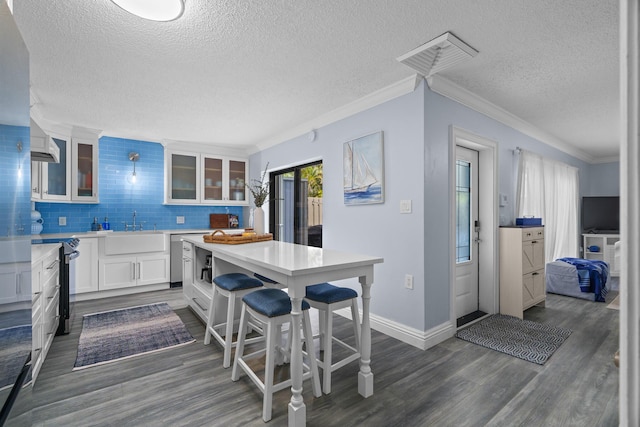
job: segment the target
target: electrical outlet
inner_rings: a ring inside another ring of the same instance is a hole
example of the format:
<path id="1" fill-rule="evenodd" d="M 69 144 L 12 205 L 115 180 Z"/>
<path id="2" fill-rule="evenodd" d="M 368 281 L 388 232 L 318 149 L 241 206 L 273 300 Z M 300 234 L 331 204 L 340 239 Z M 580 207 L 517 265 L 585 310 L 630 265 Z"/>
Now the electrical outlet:
<path id="1" fill-rule="evenodd" d="M 409 289 L 413 289 L 413 276 L 409 274 L 407 274 L 405 275 L 404 284 L 405 288 Z"/>
<path id="2" fill-rule="evenodd" d="M 184 224 L 185 222 L 185 217 L 183 216 L 177 216 L 176 219 L 176 223 L 179 224 Z"/>
<path id="3" fill-rule="evenodd" d="M 66 226 L 67 224 L 66 217 L 60 216 L 58 219 L 59 226 Z"/>

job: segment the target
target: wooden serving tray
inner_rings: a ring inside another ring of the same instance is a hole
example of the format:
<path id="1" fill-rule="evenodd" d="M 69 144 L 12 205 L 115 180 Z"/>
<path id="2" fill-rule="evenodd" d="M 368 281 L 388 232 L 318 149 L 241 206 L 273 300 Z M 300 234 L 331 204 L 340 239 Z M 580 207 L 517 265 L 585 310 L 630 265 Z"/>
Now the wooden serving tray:
<path id="1" fill-rule="evenodd" d="M 234 244 L 241 244 L 273 240 L 273 235 L 270 233 L 258 235 L 256 234 L 249 235 L 235 234 L 228 234 L 221 230 L 215 230 L 212 234 L 208 234 L 203 236 L 204 242 L 207 243 Z"/>

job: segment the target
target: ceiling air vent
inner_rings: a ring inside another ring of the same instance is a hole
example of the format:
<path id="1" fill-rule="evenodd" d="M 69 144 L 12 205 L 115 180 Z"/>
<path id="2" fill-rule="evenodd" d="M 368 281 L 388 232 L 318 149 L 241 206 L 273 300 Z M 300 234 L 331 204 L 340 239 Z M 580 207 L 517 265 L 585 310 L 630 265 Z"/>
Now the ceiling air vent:
<path id="1" fill-rule="evenodd" d="M 479 52 L 474 49 L 452 34 L 448 32 L 428 42 L 397 58 L 398 61 L 410 67 L 415 70 L 420 74 L 427 77 L 449 68 L 458 63 L 466 59 L 474 57 Z"/>

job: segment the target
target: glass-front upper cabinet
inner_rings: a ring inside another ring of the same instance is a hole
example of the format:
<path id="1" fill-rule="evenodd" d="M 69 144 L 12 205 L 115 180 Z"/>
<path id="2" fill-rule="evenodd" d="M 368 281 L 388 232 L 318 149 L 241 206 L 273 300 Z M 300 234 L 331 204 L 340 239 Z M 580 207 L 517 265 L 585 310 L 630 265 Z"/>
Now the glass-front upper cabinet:
<path id="1" fill-rule="evenodd" d="M 245 186 L 247 171 L 247 161 L 244 159 L 230 158 L 208 154 L 183 152 L 167 150 L 165 158 L 167 162 L 166 179 L 167 190 L 166 195 L 166 203 L 173 204 L 235 205 L 246 205 L 248 200 Z"/>
<path id="2" fill-rule="evenodd" d="M 168 158 L 169 162 L 168 175 L 168 186 L 169 188 L 168 201 L 175 203 L 194 204 L 199 203 L 200 196 L 199 183 L 200 170 L 199 159 L 199 155 L 194 153 L 178 152 L 170 152 Z"/>
<path id="3" fill-rule="evenodd" d="M 204 201 L 223 201 L 223 160 L 220 158 L 214 158 L 204 155 L 203 155 L 204 171 L 203 175 Z"/>
<path id="4" fill-rule="evenodd" d="M 228 190 L 229 200 L 239 202 L 243 202 L 247 200 L 247 192 L 245 184 L 245 181 L 247 177 L 247 166 L 245 161 L 235 160 L 229 160 L 229 173 Z"/>
<path id="5" fill-rule="evenodd" d="M 98 203 L 98 139 L 71 138 L 52 134 L 51 139 L 60 149 L 59 163 L 37 162 L 32 162 L 31 185 L 32 192 L 31 200 L 40 200 L 91 203 Z"/>
<path id="6" fill-rule="evenodd" d="M 70 138 L 51 135 L 53 141 L 58 147 L 60 151 L 59 163 L 42 163 L 41 176 L 41 198 L 44 200 L 50 200 L 69 201 L 71 192 L 71 175 L 70 171 L 71 159 L 71 149 Z"/>
<path id="7" fill-rule="evenodd" d="M 72 143 L 72 157 L 74 172 L 72 175 L 72 201 L 98 202 L 98 146 L 97 141 L 93 140 L 77 138 L 73 138 Z"/>

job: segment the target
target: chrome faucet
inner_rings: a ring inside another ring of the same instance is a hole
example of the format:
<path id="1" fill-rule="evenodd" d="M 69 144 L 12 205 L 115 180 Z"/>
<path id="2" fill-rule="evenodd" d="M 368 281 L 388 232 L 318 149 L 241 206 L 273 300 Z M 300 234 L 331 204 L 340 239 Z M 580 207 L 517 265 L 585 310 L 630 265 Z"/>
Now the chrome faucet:
<path id="1" fill-rule="evenodd" d="M 136 229 L 136 212 L 134 209 L 133 214 L 133 231 L 137 230 Z"/>

